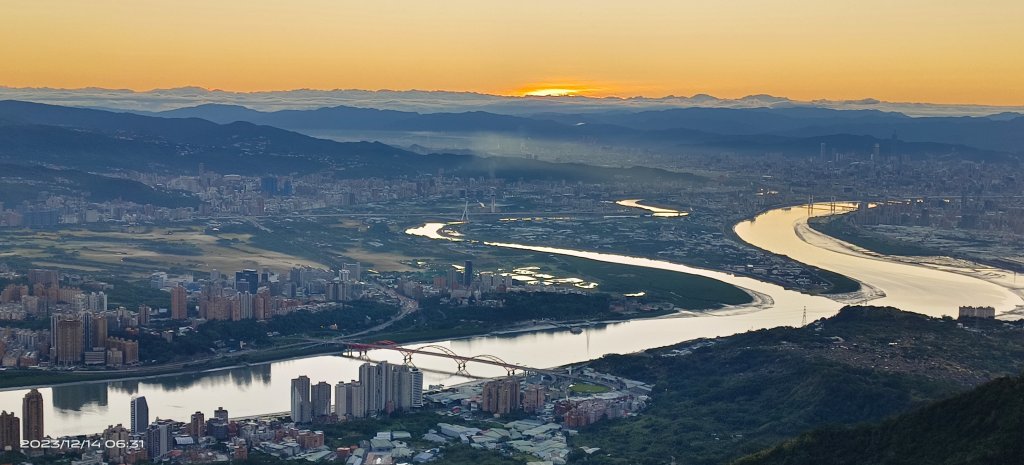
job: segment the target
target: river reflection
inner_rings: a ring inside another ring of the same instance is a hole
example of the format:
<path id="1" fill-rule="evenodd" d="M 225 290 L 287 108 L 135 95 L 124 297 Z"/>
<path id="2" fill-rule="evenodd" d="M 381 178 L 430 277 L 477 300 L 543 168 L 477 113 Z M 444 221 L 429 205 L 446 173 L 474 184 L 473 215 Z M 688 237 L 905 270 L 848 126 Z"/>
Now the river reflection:
<path id="1" fill-rule="evenodd" d="M 76 411 L 88 408 L 106 408 L 108 404 L 108 388 L 106 384 L 100 383 L 86 384 L 74 386 L 54 386 L 52 393 L 52 402 L 55 409 Z"/>

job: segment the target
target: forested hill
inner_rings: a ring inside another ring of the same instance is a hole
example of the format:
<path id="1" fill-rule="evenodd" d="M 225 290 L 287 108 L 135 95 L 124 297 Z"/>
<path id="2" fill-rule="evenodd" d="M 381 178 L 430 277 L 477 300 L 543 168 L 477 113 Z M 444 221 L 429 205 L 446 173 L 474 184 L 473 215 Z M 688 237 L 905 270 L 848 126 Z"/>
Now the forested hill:
<path id="1" fill-rule="evenodd" d="M 583 429 L 571 440 L 575 447 L 599 447 L 601 452 L 578 458 L 573 463 L 616 465 L 650 465 L 670 463 L 713 465 L 724 464 L 758 452 L 805 433 L 832 425 L 854 425 L 884 420 L 965 391 L 996 378 L 1017 375 L 1024 371 L 1024 323 L 974 319 L 960 320 L 932 318 L 891 308 L 854 306 L 842 309 L 838 315 L 800 328 L 781 327 L 714 339 L 698 340 L 636 354 L 607 356 L 590 364 L 594 369 L 654 384 L 650 407 L 637 417 L 600 422 Z"/>
<path id="2" fill-rule="evenodd" d="M 899 464 L 968 465 L 1005 465 L 1024 464 L 1024 375 L 1012 378 L 1000 378 L 968 392 L 877 424 L 851 428 L 828 428 L 805 434 L 771 449 L 738 460 L 734 465 L 895 465 Z"/>

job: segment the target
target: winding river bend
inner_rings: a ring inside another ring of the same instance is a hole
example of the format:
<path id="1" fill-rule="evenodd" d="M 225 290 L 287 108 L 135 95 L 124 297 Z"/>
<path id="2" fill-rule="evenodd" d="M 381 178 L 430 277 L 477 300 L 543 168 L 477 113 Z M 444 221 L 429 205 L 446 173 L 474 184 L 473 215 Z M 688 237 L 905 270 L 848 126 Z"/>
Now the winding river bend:
<path id="1" fill-rule="evenodd" d="M 491 354 L 526 366 L 548 367 L 584 361 L 610 353 L 626 353 L 702 337 L 724 336 L 754 329 L 800 324 L 804 307 L 810 320 L 834 314 L 846 302 L 865 300 L 934 315 L 953 314 L 958 305 L 994 305 L 1002 314 L 1024 305 L 1020 288 L 1002 271 L 950 265 L 928 267 L 897 262 L 889 258 L 870 254 L 812 230 L 805 224 L 809 216 L 832 214 L 832 209 L 819 206 L 813 209 L 798 207 L 772 210 L 735 226 L 740 238 L 758 247 L 849 276 L 864 283 L 869 291 L 861 295 L 830 298 L 803 294 L 751 278 L 652 259 L 530 245 L 484 242 L 491 246 L 526 250 L 696 274 L 738 286 L 755 296 L 755 303 L 703 313 L 682 313 L 660 318 L 590 326 L 580 336 L 563 329 L 475 337 L 437 343 L 465 355 Z M 223 406 L 234 418 L 288 410 L 289 380 L 303 374 L 332 384 L 356 378 L 360 361 L 334 356 L 315 356 L 260 365 L 151 379 L 89 383 L 44 388 L 46 433 L 55 436 L 98 432 L 110 424 L 129 423 L 129 399 L 134 395 L 146 395 L 152 416 L 182 420 L 197 410 L 208 412 Z M 426 384 L 454 384 L 467 379 L 453 374 L 454 361 L 420 356 L 414 362 L 424 370 Z M 430 223 L 406 233 L 436 239 L 469 240 L 444 233 L 445 223 Z M 0 409 L 18 409 L 26 389 L 0 391 Z M 501 368 L 471 363 L 469 371 L 478 376 L 498 376 L 505 373 Z M 400 354 L 372 352 L 371 358 L 401 363 Z M 632 207 L 657 212 L 632 200 Z"/>

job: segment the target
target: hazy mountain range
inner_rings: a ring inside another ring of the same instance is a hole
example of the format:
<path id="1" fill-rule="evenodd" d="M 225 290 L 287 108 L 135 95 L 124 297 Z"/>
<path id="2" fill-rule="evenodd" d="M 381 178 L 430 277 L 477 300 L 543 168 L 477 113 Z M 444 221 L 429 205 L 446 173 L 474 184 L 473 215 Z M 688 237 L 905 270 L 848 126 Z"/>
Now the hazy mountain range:
<path id="1" fill-rule="evenodd" d="M 634 112 L 550 113 L 514 116 L 479 111 L 455 113 L 420 113 L 339 106 L 305 110 L 284 110 L 265 112 L 234 105 L 207 104 L 198 106 L 145 114 L 176 118 L 199 118 L 221 123 L 243 121 L 304 132 L 339 130 L 356 131 L 464 133 L 503 133 L 535 138 L 632 144 L 672 144 L 715 147 L 731 150 L 793 151 L 805 146 L 815 148 L 822 141 L 842 150 L 867 151 L 877 141 L 892 146 L 898 138 L 905 151 L 942 150 L 942 147 L 912 147 L 905 143 L 935 143 L 959 146 L 960 151 L 975 149 L 1015 153 L 1024 150 L 1024 116 L 1009 114 L 985 117 L 912 117 L 899 113 L 874 110 L 839 110 L 805 107 L 727 109 L 723 108 L 688 108 Z"/>
<path id="2" fill-rule="evenodd" d="M 708 108 L 771 108 L 804 107 L 850 110 L 872 109 L 915 116 L 985 116 L 1008 112 L 1024 113 L 1024 107 L 1006 107 L 985 105 L 888 102 L 873 99 L 800 101 L 768 95 L 752 95 L 737 99 L 725 99 L 703 94 L 689 96 L 601 98 L 579 96 L 565 97 L 510 97 L 469 92 L 369 90 L 298 90 L 243 93 L 188 87 L 137 92 L 132 90 L 91 88 L 76 89 L 28 88 L 0 87 L 0 99 L 24 100 L 61 105 L 147 111 L 161 111 L 210 103 L 233 104 L 266 111 L 286 109 L 313 109 L 328 106 L 348 106 L 421 112 L 454 112 L 477 111 L 520 115 L 546 112 L 577 113 L 612 111 L 636 112 L 645 110 L 695 107 Z"/>
<path id="3" fill-rule="evenodd" d="M 1024 141 L 1024 116 L 912 118 L 899 113 L 870 110 L 838 110 L 799 107 L 730 109 L 692 108 L 633 112 L 541 113 L 528 116 L 475 112 L 424 113 L 339 106 L 306 110 L 259 111 L 239 106 L 211 104 L 141 114 L 0 100 L 0 163 L 36 163 L 94 172 L 124 170 L 193 173 L 200 163 L 217 172 L 242 174 L 330 172 L 343 177 L 431 174 L 441 169 L 456 175 L 579 180 L 597 180 L 641 176 L 699 180 L 691 175 L 641 167 L 656 165 L 651 158 L 669 159 L 679 153 L 713 156 L 724 152 L 757 156 L 767 152 L 798 157 L 819 157 L 821 144 L 838 153 L 869 154 L 878 143 L 880 154 L 959 159 L 1019 161 Z M 485 139 L 514 146 L 511 157 L 465 144 Z M 442 134 L 439 148 L 402 142 L 418 137 L 430 139 Z M 340 142 L 309 135 L 348 133 L 352 141 Z"/>
<path id="4" fill-rule="evenodd" d="M 634 177 L 675 179 L 683 181 L 701 181 L 697 176 L 644 167 L 610 168 L 518 158 L 485 158 L 460 154 L 419 154 L 377 142 L 339 142 L 316 138 L 283 129 L 246 122 L 222 124 L 196 118 L 169 118 L 15 101 L 0 101 L 0 163 L 25 164 L 42 164 L 85 171 L 102 172 L 130 171 L 194 174 L 200 163 L 217 172 L 255 175 L 321 172 L 339 177 L 398 176 L 436 173 L 441 170 L 453 175 L 588 181 L 604 181 Z"/>

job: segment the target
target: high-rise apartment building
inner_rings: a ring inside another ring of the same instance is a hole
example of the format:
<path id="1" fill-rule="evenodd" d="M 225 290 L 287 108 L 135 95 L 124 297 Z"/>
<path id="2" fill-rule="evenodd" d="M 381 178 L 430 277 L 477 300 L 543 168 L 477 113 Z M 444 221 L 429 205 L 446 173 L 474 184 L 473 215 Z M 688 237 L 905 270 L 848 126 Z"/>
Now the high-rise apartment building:
<path id="1" fill-rule="evenodd" d="M 418 369 L 382 362 L 376 365 L 366 363 L 361 366 L 359 371 L 360 375 L 359 382 L 365 408 L 365 415 L 375 415 L 381 413 L 390 413 L 394 411 L 405 411 L 418 406 L 422 406 L 422 373 Z"/>
<path id="2" fill-rule="evenodd" d="M 312 412 L 311 417 L 314 422 L 330 416 L 331 412 L 332 387 L 329 383 L 322 381 L 312 387 L 311 392 L 311 406 Z"/>
<path id="3" fill-rule="evenodd" d="M 471 260 L 466 260 L 464 265 L 463 276 L 463 285 L 468 289 L 472 286 L 473 280 L 473 264 Z"/>
<path id="4" fill-rule="evenodd" d="M 247 291 L 238 293 L 238 319 L 250 319 L 254 318 L 254 296 L 256 295 Z"/>
<path id="5" fill-rule="evenodd" d="M 335 414 L 340 420 L 346 417 L 359 418 L 363 418 L 367 416 L 365 398 L 361 383 L 353 379 L 350 383 L 339 382 L 335 388 Z"/>
<path id="6" fill-rule="evenodd" d="M 22 421 L 23 429 L 22 439 L 31 441 L 36 440 L 42 440 L 44 436 L 43 397 L 37 389 L 33 389 L 23 397 L 23 403 Z"/>
<path id="7" fill-rule="evenodd" d="M 526 388 L 523 394 L 522 402 L 523 406 L 523 410 L 529 413 L 534 413 L 539 411 L 544 407 L 546 389 L 543 385 L 531 384 L 526 387 Z"/>
<path id="8" fill-rule="evenodd" d="M 484 384 L 481 402 L 481 408 L 483 411 L 497 414 L 507 414 L 520 409 L 521 403 L 520 385 L 518 377 L 510 377 L 505 379 L 490 381 Z"/>
<path id="9" fill-rule="evenodd" d="M 240 292 L 248 291 L 249 293 L 254 294 L 258 291 L 259 283 L 259 273 L 253 269 L 244 269 L 235 273 L 235 289 Z"/>
<path id="10" fill-rule="evenodd" d="M 165 420 L 150 424 L 145 430 L 145 444 L 148 455 L 150 459 L 155 459 L 167 454 L 171 450 L 173 443 L 173 435 L 170 422 Z"/>
<path id="11" fill-rule="evenodd" d="M 48 285 L 59 285 L 59 275 L 57 271 L 54 270 L 30 269 L 27 277 L 30 285 L 41 284 L 45 286 Z"/>
<path id="12" fill-rule="evenodd" d="M 128 447 L 118 447 L 128 445 L 131 438 L 130 431 L 119 423 L 115 426 L 110 426 L 103 431 L 102 436 L 105 441 L 112 441 L 103 445 L 110 447 L 104 447 L 107 458 L 113 463 L 123 463 L 123 458 L 127 452 Z"/>
<path id="13" fill-rule="evenodd" d="M 131 398 L 131 415 L 129 427 L 134 434 L 140 435 L 146 432 L 149 425 L 149 411 L 147 402 L 145 396 Z"/>
<path id="14" fill-rule="evenodd" d="M 189 431 L 190 435 L 197 438 L 201 438 L 205 436 L 206 423 L 205 416 L 200 410 L 191 415 L 190 420 Z"/>
<path id="15" fill-rule="evenodd" d="M 21 433 L 20 419 L 16 417 L 14 412 L 1 411 L 0 414 L 0 452 L 7 451 L 16 451 L 20 449 Z"/>
<path id="16" fill-rule="evenodd" d="M 89 327 L 85 349 L 104 348 L 106 347 L 108 336 L 108 321 L 105 314 L 94 314 L 89 317 Z"/>
<path id="17" fill-rule="evenodd" d="M 82 356 L 84 349 L 84 334 L 83 321 L 79 318 L 66 315 L 55 315 L 55 331 L 53 334 L 55 354 L 56 356 L 52 358 L 57 364 L 66 366 L 79 364 L 82 360 Z"/>
<path id="18" fill-rule="evenodd" d="M 174 320 L 187 320 L 187 301 L 188 297 L 186 289 L 179 283 L 171 289 L 171 318 Z"/>
<path id="19" fill-rule="evenodd" d="M 300 376 L 291 380 L 291 417 L 294 422 L 299 423 L 310 423 L 312 419 L 311 387 L 310 380 L 307 376 Z"/>

